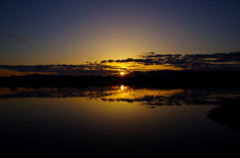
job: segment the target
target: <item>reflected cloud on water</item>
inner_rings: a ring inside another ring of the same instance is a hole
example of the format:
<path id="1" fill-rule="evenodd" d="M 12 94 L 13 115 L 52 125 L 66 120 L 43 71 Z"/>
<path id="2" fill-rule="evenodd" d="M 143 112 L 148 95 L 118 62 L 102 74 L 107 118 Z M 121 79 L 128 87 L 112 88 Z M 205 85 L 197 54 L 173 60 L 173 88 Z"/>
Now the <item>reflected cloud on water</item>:
<path id="1" fill-rule="evenodd" d="M 128 154 L 133 151 L 139 155 L 146 153 L 152 153 L 154 156 L 160 152 L 163 156 L 167 155 L 173 151 L 174 157 L 182 153 L 193 151 L 196 153 L 203 153 L 202 157 L 209 153 L 216 157 L 223 154 L 222 151 L 227 154 L 238 150 L 238 143 L 240 139 L 239 131 L 239 106 L 229 106 L 230 103 L 238 102 L 240 97 L 240 91 L 236 89 L 164 89 L 144 87 L 131 87 L 124 85 L 118 85 L 114 86 L 97 87 L 53 88 L 19 88 L 14 91 L 8 88 L 0 88 L 1 113 L 0 123 L 2 144 L 8 144 L 3 149 L 9 153 L 16 149 L 16 153 L 30 149 L 27 152 L 39 149 L 39 153 L 43 151 L 47 153 L 58 153 L 62 155 L 71 153 L 84 155 L 109 152 L 114 154 L 119 151 Z M 219 150 L 220 147 L 225 150 Z"/>
<path id="2" fill-rule="evenodd" d="M 107 102 L 127 102 L 129 103 L 138 102 L 143 105 L 153 108 L 157 106 L 166 105 L 170 106 L 175 105 L 225 105 L 230 103 L 239 102 L 240 94 L 240 90 L 228 89 L 167 89 L 147 88 L 131 87 L 123 85 L 116 86 L 95 87 L 73 88 L 41 88 L 37 89 L 31 88 L 18 88 L 17 90 L 13 91 L 7 88 L 0 88 L 0 99 L 9 98 L 26 98 L 30 97 L 47 98 L 56 98 L 79 97 L 86 98 L 90 100 L 94 99 L 97 100 Z"/>

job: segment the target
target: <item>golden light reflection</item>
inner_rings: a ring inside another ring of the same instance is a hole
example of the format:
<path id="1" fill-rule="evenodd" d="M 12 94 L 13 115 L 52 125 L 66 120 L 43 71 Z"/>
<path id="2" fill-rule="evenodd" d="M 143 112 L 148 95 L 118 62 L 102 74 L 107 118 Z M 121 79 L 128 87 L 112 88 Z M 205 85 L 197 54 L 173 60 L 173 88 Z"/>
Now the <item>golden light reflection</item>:
<path id="1" fill-rule="evenodd" d="M 123 91 L 124 89 L 124 85 L 121 85 L 120 89 Z"/>
<path id="2" fill-rule="evenodd" d="M 181 93 L 185 90 L 181 89 L 172 89 L 168 90 L 162 89 L 157 90 L 147 89 L 134 89 L 127 86 L 122 85 L 119 87 L 113 88 L 113 90 L 111 92 L 112 95 L 102 97 L 105 99 L 103 100 L 112 100 L 116 101 L 120 99 L 132 99 L 141 98 L 145 96 L 162 96 L 169 97 L 178 93 Z M 113 93 L 117 91 L 117 93 Z"/>

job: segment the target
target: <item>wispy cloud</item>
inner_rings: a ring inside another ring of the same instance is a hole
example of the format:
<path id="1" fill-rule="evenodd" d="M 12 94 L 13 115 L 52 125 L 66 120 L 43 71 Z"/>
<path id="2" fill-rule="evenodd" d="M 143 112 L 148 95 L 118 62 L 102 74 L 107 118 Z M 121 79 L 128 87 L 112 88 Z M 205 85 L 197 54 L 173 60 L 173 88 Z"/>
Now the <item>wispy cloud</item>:
<path id="1" fill-rule="evenodd" d="M 91 63 L 80 65 L 36 65 L 32 66 L 22 65 L 0 65 L 0 69 L 5 69 L 12 70 L 20 72 L 37 72 L 35 73 L 46 72 L 53 73 L 61 75 L 108 75 L 113 74 L 118 72 L 115 68 L 110 66 L 104 65 L 97 63 L 93 63 L 89 62 Z"/>
<path id="2" fill-rule="evenodd" d="M 25 36 L 10 35 L 0 34 L 0 38 L 5 39 L 10 39 L 14 41 L 24 42 L 28 42 L 29 41 L 29 37 Z"/>

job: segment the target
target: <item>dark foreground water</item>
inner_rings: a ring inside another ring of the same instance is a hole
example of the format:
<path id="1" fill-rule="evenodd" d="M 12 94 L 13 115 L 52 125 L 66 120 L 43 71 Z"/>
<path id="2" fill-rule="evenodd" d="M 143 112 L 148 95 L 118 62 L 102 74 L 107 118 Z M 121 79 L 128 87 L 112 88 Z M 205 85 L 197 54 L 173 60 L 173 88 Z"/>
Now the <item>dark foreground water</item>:
<path id="1" fill-rule="evenodd" d="M 65 157 L 73 156 L 92 157 L 136 157 L 140 156 L 149 157 L 210 157 L 223 156 L 227 157 L 240 156 L 239 152 L 240 146 L 240 132 L 231 126 L 212 119 L 208 116 L 208 112 L 219 107 L 228 105 L 238 101 L 240 97 L 240 91 L 227 89 L 192 89 L 188 90 L 180 89 L 159 89 L 133 88 L 122 85 L 117 86 L 105 87 L 69 88 L 48 88 L 34 89 L 20 88 L 13 91 L 6 88 L 0 88 L 0 155 L 6 157 L 5 155 L 17 157 L 23 156 L 28 157 L 64 156 Z"/>

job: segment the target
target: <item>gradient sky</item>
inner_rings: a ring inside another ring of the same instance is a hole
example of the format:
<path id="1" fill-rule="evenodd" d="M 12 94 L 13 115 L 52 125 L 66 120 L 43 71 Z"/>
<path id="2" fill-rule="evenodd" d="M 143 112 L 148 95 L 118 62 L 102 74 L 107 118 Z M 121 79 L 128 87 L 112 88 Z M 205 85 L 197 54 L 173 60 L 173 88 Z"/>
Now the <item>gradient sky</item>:
<path id="1" fill-rule="evenodd" d="M 236 51 L 240 50 L 240 0 L 81 0 L 77 1 L 67 0 L 45 0 L 1 0 L 0 5 L 0 17 L 1 21 L 0 30 L 0 65 L 7 64 L 11 65 L 16 64 L 34 65 L 39 64 L 82 64 L 88 61 L 98 61 L 112 59 L 117 59 L 136 58 L 140 55 L 149 52 L 154 52 L 162 54 L 172 53 L 215 53 Z"/>

